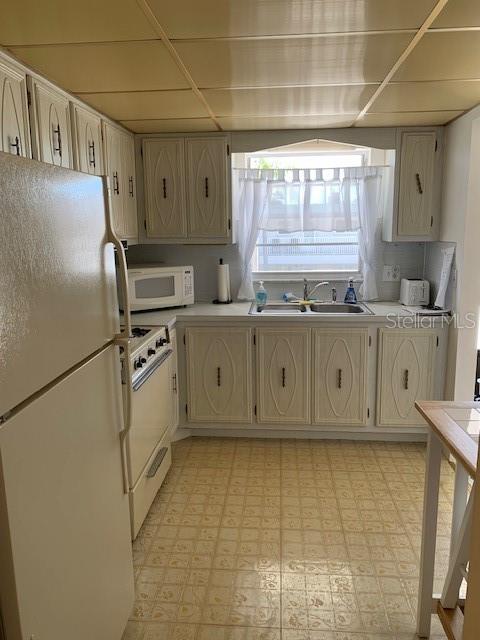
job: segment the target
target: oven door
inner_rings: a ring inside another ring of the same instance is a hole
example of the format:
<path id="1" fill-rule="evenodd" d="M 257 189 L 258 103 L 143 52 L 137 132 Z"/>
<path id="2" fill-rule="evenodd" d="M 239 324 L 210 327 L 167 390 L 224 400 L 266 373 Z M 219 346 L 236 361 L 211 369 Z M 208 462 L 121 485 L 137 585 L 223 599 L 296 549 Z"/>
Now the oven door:
<path id="1" fill-rule="evenodd" d="M 127 440 L 127 451 L 129 480 L 130 490 L 134 487 L 145 468 L 159 442 L 173 423 L 173 402 L 171 368 L 173 350 L 168 349 L 153 362 L 134 383 L 131 388 L 132 416 L 132 421 Z"/>
<path id="2" fill-rule="evenodd" d="M 137 310 L 142 310 L 159 308 L 173 306 L 177 306 L 183 304 L 183 274 L 179 271 L 170 271 L 165 273 L 137 274 L 129 274 L 129 287 L 130 307 L 132 311 Z"/>

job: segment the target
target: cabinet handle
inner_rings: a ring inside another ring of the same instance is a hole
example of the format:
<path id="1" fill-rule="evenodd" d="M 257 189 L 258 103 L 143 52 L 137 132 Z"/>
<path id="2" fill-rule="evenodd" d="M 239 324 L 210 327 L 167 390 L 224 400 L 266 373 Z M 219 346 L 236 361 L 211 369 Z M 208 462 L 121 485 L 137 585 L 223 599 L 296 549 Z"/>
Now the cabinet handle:
<path id="1" fill-rule="evenodd" d="M 338 389 L 341 389 L 342 387 L 342 369 L 338 369 L 338 376 L 337 385 Z"/>
<path id="2" fill-rule="evenodd" d="M 285 387 L 286 385 L 286 371 L 285 367 L 282 367 L 282 387 Z"/>
<path id="3" fill-rule="evenodd" d="M 423 189 L 419 173 L 415 173 L 417 188 L 419 194 L 423 194 Z"/>
<path id="4" fill-rule="evenodd" d="M 164 178 L 162 179 L 163 185 L 163 198 L 166 199 L 167 197 L 167 188 L 166 183 L 167 185 L 166 178 Z"/>
<path id="5" fill-rule="evenodd" d="M 133 176 L 130 176 L 129 179 L 129 194 L 133 199 L 134 195 L 133 178 Z"/>
<path id="6" fill-rule="evenodd" d="M 113 193 L 119 195 L 120 191 L 119 192 L 119 187 L 118 172 L 113 172 Z"/>
<path id="7" fill-rule="evenodd" d="M 10 143 L 10 147 L 15 149 L 16 151 L 16 155 L 19 156 L 20 156 L 20 140 L 18 136 L 15 137 L 15 141 L 14 143 Z"/>
<path id="8" fill-rule="evenodd" d="M 221 385 L 221 368 L 219 367 L 217 367 L 217 386 L 220 387 Z"/>
<path id="9" fill-rule="evenodd" d="M 96 167 L 95 148 L 95 143 L 93 140 L 92 142 L 88 144 L 89 154 L 89 165 L 94 167 L 95 168 Z"/>
<path id="10" fill-rule="evenodd" d="M 173 380 L 173 392 L 176 393 L 177 393 L 177 375 L 178 374 L 174 373 L 172 378 Z"/>
<path id="11" fill-rule="evenodd" d="M 53 128 L 53 131 L 54 135 L 57 135 L 57 142 L 58 146 L 53 148 L 55 153 L 56 151 L 61 158 L 62 156 L 62 144 L 61 133 L 60 124 L 58 124 L 57 128 Z"/>
<path id="12" fill-rule="evenodd" d="M 209 196 L 209 182 L 208 177 L 205 177 L 205 197 L 208 198 Z"/>
<path id="13" fill-rule="evenodd" d="M 404 389 L 407 390 L 408 390 L 409 386 L 409 371 L 407 368 L 404 373 Z"/>

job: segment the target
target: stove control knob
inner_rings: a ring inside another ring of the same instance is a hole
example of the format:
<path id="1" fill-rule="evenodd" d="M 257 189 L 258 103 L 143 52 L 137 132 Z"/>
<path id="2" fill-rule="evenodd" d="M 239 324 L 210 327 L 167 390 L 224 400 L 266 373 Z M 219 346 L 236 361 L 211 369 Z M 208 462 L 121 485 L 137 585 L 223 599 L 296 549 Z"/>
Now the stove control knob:
<path id="1" fill-rule="evenodd" d="M 140 360 L 135 360 L 134 363 L 134 368 L 135 370 L 142 367 L 142 362 L 141 364 Z"/>
<path id="2" fill-rule="evenodd" d="M 156 354 L 156 350 L 152 348 L 149 348 L 147 354 L 149 355 L 147 356 L 152 356 Z"/>
<path id="3" fill-rule="evenodd" d="M 156 346 L 158 347 L 163 346 L 166 344 L 167 340 L 164 338 L 159 338 L 156 342 Z"/>
<path id="4" fill-rule="evenodd" d="M 146 363 L 147 361 L 145 357 L 140 357 L 139 360 L 141 364 L 142 365 Z"/>

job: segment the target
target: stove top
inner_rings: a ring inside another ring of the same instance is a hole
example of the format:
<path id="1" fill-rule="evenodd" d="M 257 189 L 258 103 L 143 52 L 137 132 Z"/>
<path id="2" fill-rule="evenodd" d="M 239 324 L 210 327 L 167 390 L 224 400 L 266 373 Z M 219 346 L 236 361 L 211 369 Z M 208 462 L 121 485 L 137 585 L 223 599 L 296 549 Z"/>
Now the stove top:
<path id="1" fill-rule="evenodd" d="M 150 328 L 142 327 L 134 326 L 136 327 L 132 327 L 132 336 L 135 338 L 143 337 L 148 334 L 151 330 Z"/>

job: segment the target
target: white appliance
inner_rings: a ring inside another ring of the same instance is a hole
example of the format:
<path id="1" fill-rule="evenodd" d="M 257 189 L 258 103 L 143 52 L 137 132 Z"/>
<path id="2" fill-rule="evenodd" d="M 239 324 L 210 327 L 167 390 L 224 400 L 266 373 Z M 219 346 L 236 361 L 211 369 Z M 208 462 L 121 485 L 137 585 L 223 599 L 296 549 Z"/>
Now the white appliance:
<path id="1" fill-rule="evenodd" d="M 131 406 L 131 426 L 127 439 L 127 456 L 132 538 L 135 539 L 142 524 L 171 464 L 170 430 L 174 422 L 174 399 L 176 392 L 176 373 L 172 367 L 173 353 L 168 337 L 167 330 L 163 327 L 133 327 L 131 332 L 129 356 L 125 351 L 122 355 L 122 375 L 127 405 Z"/>
<path id="2" fill-rule="evenodd" d="M 120 373 L 119 325 L 113 244 L 109 243 L 109 228 L 102 179 L 0 152 L 0 214 L 2 233 L 0 264 L 0 605 L 6 638 L 30 640 L 120 640 L 133 604 L 134 593 L 127 476 L 119 443 L 126 435 Z M 120 252 L 120 242 L 111 238 Z"/>
<path id="3" fill-rule="evenodd" d="M 401 278 L 400 295 L 400 303 L 405 305 L 412 306 L 429 305 L 430 287 L 428 280 L 416 279 L 409 279 Z"/>
<path id="4" fill-rule="evenodd" d="M 189 305 L 194 303 L 194 272 L 192 266 L 161 267 L 157 266 L 143 266 L 132 266 L 128 268 L 128 286 L 130 311 L 138 311 Z M 120 295 L 120 303 L 122 310 L 124 306 L 123 297 Z"/>

